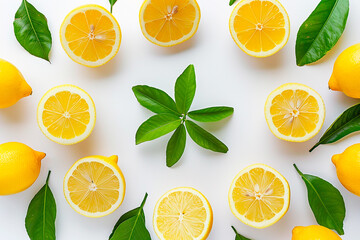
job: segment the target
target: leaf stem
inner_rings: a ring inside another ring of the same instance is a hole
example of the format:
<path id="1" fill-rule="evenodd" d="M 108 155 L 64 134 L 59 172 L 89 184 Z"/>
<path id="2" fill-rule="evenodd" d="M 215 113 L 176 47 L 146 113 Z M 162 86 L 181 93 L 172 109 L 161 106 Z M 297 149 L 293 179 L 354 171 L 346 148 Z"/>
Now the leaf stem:
<path id="1" fill-rule="evenodd" d="M 294 167 L 300 176 L 303 177 L 304 175 L 299 169 L 296 164 L 293 164 Z"/>
<path id="2" fill-rule="evenodd" d="M 237 230 L 233 227 L 235 226 L 231 226 L 231 227 L 234 231 L 237 235 L 238 234 Z"/>
<path id="3" fill-rule="evenodd" d="M 112 13 L 113 9 L 113 5 L 111 4 L 110 12 Z"/>
<path id="4" fill-rule="evenodd" d="M 146 192 L 143 200 L 140 206 L 140 208 L 141 210 L 144 206 L 148 196 L 148 192 L 147 194 Z"/>
<path id="5" fill-rule="evenodd" d="M 317 143 L 308 151 L 311 152 L 320 145 L 320 142 Z"/>
<path id="6" fill-rule="evenodd" d="M 46 181 L 46 185 L 48 185 L 49 177 L 50 179 L 51 170 L 49 170 Z"/>

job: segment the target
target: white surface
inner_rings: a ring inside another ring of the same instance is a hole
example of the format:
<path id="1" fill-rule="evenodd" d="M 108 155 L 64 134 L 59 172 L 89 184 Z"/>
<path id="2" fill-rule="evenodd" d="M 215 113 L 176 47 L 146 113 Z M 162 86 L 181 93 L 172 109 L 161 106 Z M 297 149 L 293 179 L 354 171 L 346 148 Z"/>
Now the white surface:
<path id="1" fill-rule="evenodd" d="M 59 28 L 65 15 L 75 7 L 89 3 L 97 3 L 108 8 L 108 0 L 93 0 L 31 1 L 48 19 L 53 38 L 53 46 L 51 54 L 51 64 L 27 53 L 14 38 L 12 20 L 21 1 L 0 0 L 0 56 L 16 65 L 33 88 L 34 94 L 10 108 L 0 110 L 0 142 L 17 141 L 25 143 L 37 150 L 46 152 L 40 176 L 34 185 L 20 194 L 0 197 L 0 240 L 19 240 L 28 239 L 24 225 L 24 220 L 29 202 L 44 183 L 48 169 L 52 170 L 50 185 L 56 199 L 58 212 L 56 223 L 57 239 L 62 240 L 86 239 L 91 240 L 107 239 L 117 219 L 125 212 L 138 206 L 146 191 L 150 194 L 145 207 L 148 228 L 153 239 L 157 239 L 152 228 L 152 212 L 158 198 L 169 189 L 180 186 L 192 186 L 204 193 L 212 205 L 214 212 L 214 224 L 209 240 L 226 240 L 235 238 L 230 226 L 234 225 L 240 233 L 257 240 L 290 240 L 293 226 L 317 224 L 307 203 L 307 196 L 304 184 L 291 165 L 296 162 L 302 171 L 326 178 L 339 189 L 345 198 L 347 209 L 344 240 L 353 240 L 359 238 L 360 199 L 343 188 L 336 177 L 335 169 L 330 160 L 333 154 L 341 152 L 359 139 L 359 134 L 331 146 L 321 146 L 311 154 L 307 151 L 318 139 L 320 135 L 305 143 L 289 143 L 276 139 L 268 130 L 263 113 L 264 104 L 268 94 L 279 85 L 289 82 L 299 82 L 311 86 L 323 96 L 327 109 L 327 116 L 321 135 L 335 118 L 348 107 L 357 102 L 339 93 L 329 91 L 327 85 L 335 59 L 342 50 L 358 42 L 360 38 L 359 25 L 360 15 L 355 12 L 360 9 L 360 1 L 351 0 L 351 9 L 346 31 L 337 46 L 318 64 L 301 68 L 296 66 L 294 53 L 296 34 L 300 25 L 315 7 L 318 1 L 310 0 L 300 0 L 282 1 L 290 16 L 292 30 L 289 42 L 282 51 L 269 58 L 257 59 L 245 55 L 234 43 L 228 30 L 228 20 L 232 7 L 228 7 L 228 0 L 199 0 L 202 14 L 199 30 L 193 39 L 179 46 L 166 49 L 151 44 L 142 35 L 138 21 L 138 14 L 142 0 L 119 0 L 114 9 L 114 13 L 120 24 L 123 35 L 122 45 L 118 54 L 111 62 L 100 68 L 92 69 L 81 66 L 70 60 L 62 49 L 59 40 Z M 175 80 L 190 62 L 195 64 L 197 76 L 197 92 L 192 109 L 216 105 L 226 105 L 235 107 L 235 113 L 232 118 L 219 123 L 204 125 L 227 144 L 230 150 L 226 155 L 212 153 L 197 146 L 188 138 L 187 147 L 180 163 L 170 169 L 165 166 L 165 149 L 168 136 L 136 147 L 133 139 L 138 126 L 152 114 L 138 104 L 131 90 L 132 85 L 146 84 L 160 88 L 172 94 Z M 83 157 L 96 154 L 108 156 L 119 154 L 119 167 L 123 170 L 127 183 L 125 202 L 116 212 L 104 218 L 92 219 L 84 217 L 74 212 L 66 202 L 62 192 L 62 181 L 66 172 L 75 161 Z M 244 225 L 231 214 L 227 200 L 227 193 L 233 177 L 243 168 L 251 163 L 265 163 L 280 171 L 289 181 L 292 192 L 291 207 L 283 219 L 271 227 L 261 230 L 254 229 Z M 73 146 L 61 146 L 50 141 L 39 130 L 36 120 L 36 108 L 41 96 L 51 87 L 66 83 L 75 84 L 87 91 L 94 99 L 97 109 L 97 123 L 91 136 L 83 142 Z"/>

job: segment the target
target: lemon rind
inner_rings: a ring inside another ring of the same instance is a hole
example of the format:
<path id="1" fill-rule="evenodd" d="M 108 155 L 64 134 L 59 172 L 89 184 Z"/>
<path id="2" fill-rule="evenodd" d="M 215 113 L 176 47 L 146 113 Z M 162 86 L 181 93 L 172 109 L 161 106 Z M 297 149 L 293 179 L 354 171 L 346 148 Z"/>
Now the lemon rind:
<path id="1" fill-rule="evenodd" d="M 86 139 L 90 135 L 93 130 L 95 126 L 96 120 L 96 112 L 95 105 L 90 95 L 86 92 L 80 88 L 74 85 L 68 84 L 64 84 L 66 85 L 61 85 L 54 87 L 47 91 L 41 99 L 38 105 L 37 112 L 37 119 L 38 125 L 43 134 L 50 140 L 59 144 L 64 145 L 72 145 L 80 142 Z M 55 95 L 56 93 L 62 91 L 67 91 L 78 94 L 82 98 L 86 101 L 89 107 L 90 121 L 87 125 L 87 127 L 84 133 L 71 139 L 65 139 L 56 137 L 49 133 L 43 123 L 42 118 L 42 114 L 44 110 L 44 106 L 46 102 L 50 97 Z"/>
<path id="2" fill-rule="evenodd" d="M 156 222 L 156 221 L 158 214 L 157 215 L 158 208 L 162 200 L 168 196 L 170 194 L 174 192 L 189 192 L 197 196 L 201 199 L 208 214 L 208 216 L 207 220 L 204 224 L 206 227 L 203 232 L 199 237 L 195 238 L 192 239 L 195 240 L 206 240 L 209 235 L 211 231 L 213 222 L 213 212 L 210 204 L 206 197 L 199 191 L 193 188 L 189 187 L 179 187 L 170 190 L 163 195 L 161 197 L 157 202 L 154 209 L 153 220 L 153 227 L 156 234 L 160 240 L 169 240 L 171 239 L 166 239 L 157 227 Z"/>
<path id="3" fill-rule="evenodd" d="M 67 14 L 61 25 L 60 30 L 60 41 L 63 48 L 66 53 L 69 57 L 71 59 L 75 62 L 84 66 L 93 68 L 102 66 L 114 58 L 117 54 L 120 48 L 122 36 L 120 25 L 116 19 L 108 10 L 103 7 L 96 4 L 89 4 L 85 5 L 75 8 L 71 12 Z M 68 46 L 65 36 L 66 26 L 70 23 L 70 19 L 76 14 L 80 12 L 83 12 L 90 9 L 90 10 L 94 9 L 99 10 L 103 15 L 107 15 L 112 22 L 114 26 L 114 30 L 117 36 L 119 36 L 116 40 L 114 45 L 113 50 L 107 57 L 98 60 L 94 62 L 92 61 L 87 61 L 78 56 L 76 56 L 73 52 Z"/>
<path id="4" fill-rule="evenodd" d="M 196 11 L 196 17 L 194 21 L 194 25 L 192 30 L 191 30 L 189 34 L 185 35 L 181 38 L 177 40 L 172 40 L 168 42 L 161 42 L 157 40 L 153 37 L 148 34 L 145 27 L 145 22 L 143 18 L 143 13 L 146 8 L 151 2 L 151 0 L 145 0 L 142 5 L 139 14 L 139 19 L 141 30 L 145 38 L 152 43 L 159 46 L 164 47 L 171 47 L 182 43 L 192 38 L 196 33 L 198 29 L 201 17 L 201 13 L 200 8 L 196 0 L 189 0 L 189 5 L 191 1 L 195 7 Z"/>
<path id="5" fill-rule="evenodd" d="M 237 34 L 234 28 L 234 20 L 240 7 L 253 1 L 258 1 L 256 0 L 241 0 L 235 7 L 232 12 L 230 16 L 229 23 L 229 28 L 231 36 L 232 37 L 234 41 L 240 49 L 250 56 L 259 58 L 263 58 L 268 57 L 273 55 L 282 49 L 287 43 L 289 39 L 290 35 L 290 21 L 289 16 L 286 10 L 280 2 L 276 0 L 265 0 L 271 2 L 277 6 L 282 14 L 283 14 L 285 22 L 285 27 L 284 27 L 286 34 L 282 43 L 277 45 L 276 47 L 270 50 L 266 51 L 262 51 L 258 52 L 252 51 L 246 48 L 245 45 L 240 42 L 237 37 Z"/>
<path id="6" fill-rule="evenodd" d="M 325 104 L 320 94 L 313 89 L 306 85 L 298 83 L 288 83 L 282 85 L 270 93 L 266 101 L 265 108 L 265 115 L 266 121 L 271 132 L 279 139 L 291 142 L 304 142 L 309 140 L 315 136 L 319 133 L 324 123 L 326 112 L 325 108 Z M 303 90 L 305 91 L 316 99 L 319 105 L 319 110 L 318 114 L 319 116 L 319 120 L 316 127 L 312 132 L 307 134 L 303 137 L 298 137 L 286 136 L 279 132 L 275 125 L 274 125 L 272 120 L 272 116 L 270 112 L 271 104 L 272 100 L 279 94 L 285 90 Z"/>
<path id="7" fill-rule="evenodd" d="M 230 187 L 228 194 L 228 198 L 230 209 L 234 216 L 242 222 L 247 225 L 255 228 L 260 229 L 266 228 L 278 222 L 287 212 L 289 208 L 290 204 L 290 188 L 288 183 L 284 176 L 277 171 L 273 168 L 267 165 L 263 164 L 254 164 L 245 168 L 238 173 L 233 180 Z M 283 183 L 284 187 L 284 205 L 283 209 L 272 218 L 266 221 L 258 222 L 251 221 L 246 218 L 242 215 L 238 213 L 235 207 L 235 202 L 233 201 L 232 194 L 235 188 L 235 184 L 239 177 L 255 168 L 259 168 L 263 169 L 272 173 Z"/>
<path id="8" fill-rule="evenodd" d="M 94 218 L 98 218 L 106 216 L 112 213 L 119 208 L 121 204 L 122 204 L 125 197 L 125 192 L 126 186 L 125 179 L 120 169 L 115 167 L 109 163 L 103 160 L 104 157 L 98 156 L 89 156 L 91 157 L 86 157 L 81 159 L 74 163 L 74 164 L 68 171 L 65 176 L 63 183 L 63 190 L 65 198 L 68 203 L 73 210 L 82 215 L 87 217 Z M 72 202 L 69 193 L 67 186 L 67 183 L 69 179 L 72 174 L 80 164 L 86 162 L 88 162 L 91 161 L 97 162 L 103 164 L 113 170 L 114 174 L 116 175 L 119 180 L 120 185 L 119 194 L 119 198 L 117 202 L 108 210 L 104 212 L 92 213 L 87 212 L 81 209 L 75 204 Z"/>

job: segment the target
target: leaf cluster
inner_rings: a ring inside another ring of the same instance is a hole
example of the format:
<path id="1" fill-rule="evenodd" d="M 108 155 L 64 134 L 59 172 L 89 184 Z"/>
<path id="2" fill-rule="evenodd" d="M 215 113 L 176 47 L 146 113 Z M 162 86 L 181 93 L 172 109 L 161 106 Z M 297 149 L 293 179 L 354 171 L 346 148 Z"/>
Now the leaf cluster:
<path id="1" fill-rule="evenodd" d="M 175 85 L 175 101 L 166 93 L 159 89 L 144 85 L 140 85 L 133 87 L 133 91 L 139 103 L 143 106 L 156 114 L 144 122 L 138 129 L 136 135 L 136 144 L 138 144 L 156 139 L 169 133 L 175 131 L 167 144 L 166 157 L 166 163 L 169 168 L 177 163 L 183 154 L 186 143 L 186 131 L 194 142 L 203 148 L 211 150 L 215 152 L 226 153 L 228 150 L 227 146 L 213 135 L 189 119 L 190 118 L 196 121 L 203 122 L 214 122 L 219 121 L 233 114 L 234 109 L 230 107 L 219 106 L 217 107 L 211 107 L 193 111 L 189 111 L 195 95 L 196 89 L 196 79 L 194 65 L 189 65 L 177 79 Z"/>

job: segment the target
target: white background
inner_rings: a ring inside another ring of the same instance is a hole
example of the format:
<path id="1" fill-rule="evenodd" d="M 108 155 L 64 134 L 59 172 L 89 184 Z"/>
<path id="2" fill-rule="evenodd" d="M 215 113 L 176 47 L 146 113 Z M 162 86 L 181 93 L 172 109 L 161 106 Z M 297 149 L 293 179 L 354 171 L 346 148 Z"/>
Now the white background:
<path id="1" fill-rule="evenodd" d="M 24 225 L 24 221 L 29 201 L 44 184 L 48 170 L 52 170 L 50 185 L 56 199 L 58 212 L 56 222 L 57 239 L 62 240 L 86 239 L 91 240 L 107 239 L 118 218 L 125 212 L 138 206 L 146 191 L 150 194 L 145 207 L 147 226 L 153 239 L 157 239 L 152 228 L 152 212 L 157 199 L 169 189 L 181 186 L 191 186 L 201 191 L 211 203 L 214 213 L 214 225 L 208 240 L 229 240 L 235 238 L 230 226 L 234 225 L 244 235 L 256 240 L 290 240 L 293 226 L 317 224 L 308 204 L 304 184 L 291 165 L 296 162 L 303 172 L 319 176 L 333 183 L 345 197 L 347 212 L 344 224 L 345 234 L 342 239 L 351 240 L 358 239 L 360 232 L 360 198 L 347 191 L 338 180 L 331 159 L 332 155 L 359 141 L 359 134 L 333 145 L 321 146 L 311 154 L 307 151 L 318 139 L 320 135 L 305 143 L 290 143 L 276 139 L 268 129 L 263 112 L 264 104 L 268 94 L 283 83 L 296 82 L 307 84 L 319 92 L 325 100 L 327 114 L 322 134 L 341 112 L 358 102 L 339 93 L 328 90 L 327 84 L 335 60 L 342 50 L 360 41 L 359 21 L 360 1 L 352 0 L 350 13 L 345 33 L 337 45 L 323 60 L 312 66 L 297 67 L 295 61 L 295 41 L 298 28 L 319 2 L 312 0 L 282 0 L 291 20 L 291 34 L 288 44 L 277 55 L 264 59 L 252 58 L 243 53 L 232 40 L 228 28 L 228 20 L 233 7 L 228 7 L 228 0 L 198 0 L 202 15 L 198 33 L 186 43 L 170 48 L 163 48 L 153 45 L 144 38 L 139 27 L 138 15 L 142 0 L 119 0 L 114 9 L 114 14 L 121 26 L 123 37 L 120 50 L 116 57 L 104 67 L 92 69 L 81 66 L 69 59 L 61 47 L 59 39 L 59 29 L 63 19 L 69 11 L 83 4 L 96 3 L 109 8 L 108 0 L 31 0 L 37 9 L 47 16 L 53 39 L 50 64 L 27 53 L 17 42 L 13 32 L 13 17 L 20 4 L 20 0 L 0 0 L 0 57 L 11 62 L 19 68 L 33 89 L 33 95 L 8 108 L 0 110 L 0 142 L 18 141 L 26 144 L 39 151 L 47 152 L 47 156 L 43 161 L 41 173 L 35 184 L 22 193 L 9 196 L 0 196 L 0 240 L 28 240 Z M 167 168 L 165 164 L 165 148 L 169 136 L 136 147 L 134 138 L 137 127 L 152 114 L 138 104 L 131 90 L 132 85 L 146 84 L 160 88 L 173 95 L 173 87 L 177 76 L 191 63 L 195 64 L 197 77 L 197 91 L 192 109 L 196 109 L 216 105 L 234 106 L 235 110 L 234 116 L 221 122 L 202 125 L 228 144 L 230 151 L 226 154 L 216 154 L 200 148 L 188 138 L 185 154 L 175 167 Z M 109 155 L 119 154 L 119 165 L 125 176 L 127 184 L 126 197 L 121 207 L 111 215 L 98 219 L 92 219 L 81 216 L 71 209 L 63 196 L 62 183 L 64 175 L 75 161 L 89 155 Z M 292 200 L 289 211 L 278 223 L 266 229 L 258 230 L 244 225 L 233 216 L 228 206 L 227 193 L 232 179 L 242 168 L 254 163 L 265 163 L 280 171 L 290 182 Z M 75 84 L 87 91 L 95 102 L 97 110 L 97 122 L 94 130 L 88 139 L 74 146 L 62 146 L 48 140 L 37 127 L 36 108 L 41 97 L 49 88 L 66 83 Z"/>

